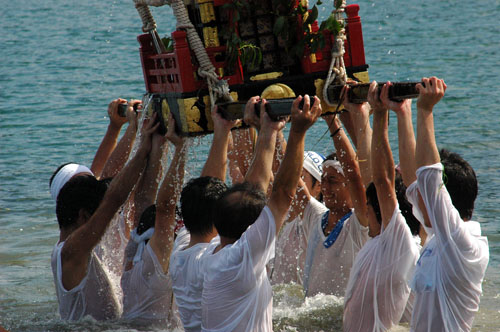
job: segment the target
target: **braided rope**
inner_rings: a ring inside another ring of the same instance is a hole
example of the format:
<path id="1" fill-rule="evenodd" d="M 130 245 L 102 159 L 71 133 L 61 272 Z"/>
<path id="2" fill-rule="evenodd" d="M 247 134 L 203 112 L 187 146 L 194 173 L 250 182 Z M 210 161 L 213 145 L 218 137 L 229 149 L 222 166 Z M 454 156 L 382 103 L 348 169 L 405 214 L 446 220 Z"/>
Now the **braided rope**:
<path id="1" fill-rule="evenodd" d="M 212 108 L 219 97 L 226 100 L 232 100 L 232 99 L 229 93 L 229 87 L 226 80 L 219 80 L 218 76 L 214 67 L 206 51 L 205 47 L 198 34 L 195 28 L 191 22 L 186 8 L 184 4 L 183 0 L 172 0 L 171 5 L 175 16 L 177 20 L 177 28 L 186 30 L 190 47 L 194 52 L 199 64 L 198 74 L 202 77 L 206 79 L 208 87 Z"/>
<path id="2" fill-rule="evenodd" d="M 138 3 L 136 1 L 135 6 L 143 23 L 143 27 L 142 28 L 143 32 L 147 33 L 152 31 L 156 29 L 156 23 L 147 5 Z"/>
<path id="3" fill-rule="evenodd" d="M 347 75 L 343 58 L 345 53 L 344 42 L 346 39 L 345 30 L 344 26 L 339 32 L 336 37 L 336 39 L 332 49 L 330 66 L 328 71 L 328 75 L 325 81 L 323 88 L 323 99 L 328 106 L 336 106 L 335 104 L 331 104 L 328 100 L 327 95 L 327 89 L 329 85 L 337 79 L 340 84 L 347 84 Z M 336 20 L 343 25 L 344 21 L 344 15 L 346 4 L 346 0 L 342 0 L 342 3 L 340 7 L 334 11 L 335 17 Z"/>

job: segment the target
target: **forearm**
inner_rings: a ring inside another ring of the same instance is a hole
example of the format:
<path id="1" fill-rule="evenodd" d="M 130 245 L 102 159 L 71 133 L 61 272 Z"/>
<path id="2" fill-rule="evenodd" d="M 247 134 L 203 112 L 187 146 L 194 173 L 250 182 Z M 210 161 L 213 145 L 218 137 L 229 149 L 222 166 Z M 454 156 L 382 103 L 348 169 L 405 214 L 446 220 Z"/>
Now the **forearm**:
<path id="1" fill-rule="evenodd" d="M 408 187 L 412 183 L 416 180 L 416 159 L 415 161 L 416 145 L 415 137 L 411 115 L 411 111 L 409 112 L 401 112 L 397 113 L 398 125 L 399 156 L 400 162 L 400 169 L 404 184 Z"/>
<path id="2" fill-rule="evenodd" d="M 267 130 L 263 129 L 259 134 L 256 146 L 256 153 L 254 154 L 254 158 L 246 175 L 244 180 L 259 187 L 263 192 L 267 192 L 270 180 L 272 176 L 272 166 L 277 134 L 278 134 L 277 130 L 271 129 Z"/>
<path id="3" fill-rule="evenodd" d="M 432 110 L 428 110 L 418 109 L 417 118 L 417 132 L 416 157 L 416 168 L 421 168 L 419 167 L 435 164 L 440 162 L 440 158 L 435 139 L 434 124 L 433 115 Z"/>
<path id="4" fill-rule="evenodd" d="M 134 125 L 129 125 L 125 133 L 118 143 L 116 147 L 110 156 L 105 165 L 102 174 L 102 178 L 106 178 L 113 177 L 118 174 L 128 160 L 130 152 L 134 143 L 136 136 L 137 131 Z"/>
<path id="5" fill-rule="evenodd" d="M 269 204 L 275 218 L 277 233 L 279 230 L 283 222 L 286 214 L 295 195 L 301 174 L 303 165 L 305 138 L 305 132 L 295 132 L 291 130 L 289 136 L 287 147 L 283 161 L 274 180 L 273 189 Z"/>
<path id="6" fill-rule="evenodd" d="M 157 202 L 157 211 L 166 210 L 164 211 L 175 210 L 176 202 L 181 190 L 184 178 L 185 156 L 184 145 L 176 147 L 175 155 L 174 156 L 158 193 Z"/>
<path id="7" fill-rule="evenodd" d="M 121 126 L 117 125 L 109 124 L 105 135 L 97 151 L 91 166 L 91 169 L 97 179 L 101 178 L 101 175 L 106 162 L 115 148 L 117 143 L 118 137 L 121 130 Z"/>
<path id="8" fill-rule="evenodd" d="M 273 174 L 276 174 L 278 170 L 284 156 L 284 154 L 286 150 L 286 142 L 282 131 L 277 132 L 276 140 L 276 144 L 273 163 Z"/>
<path id="9" fill-rule="evenodd" d="M 162 153 L 162 149 L 159 147 L 154 147 L 150 154 L 144 171 L 137 185 L 134 196 L 135 212 L 135 216 L 134 220 L 137 224 L 141 215 L 144 210 L 155 202 L 156 194 L 158 186 L 158 176 L 162 171 L 161 159 Z"/>
<path id="10" fill-rule="evenodd" d="M 377 191 L 377 195 L 380 207 L 381 215 L 384 226 L 387 226 L 391 218 L 397 203 L 396 199 L 394 183 L 395 179 L 395 167 L 389 142 L 388 131 L 388 111 L 383 112 L 375 112 L 373 121 L 374 131 L 372 143 L 372 150 L 374 154 L 372 161 L 373 182 Z"/>
<path id="11" fill-rule="evenodd" d="M 357 153 L 360 170 L 363 183 L 366 188 L 372 180 L 371 157 L 372 131 L 370 124 L 369 117 L 369 113 L 361 115 L 355 116 L 355 125 L 357 146 Z"/>
<path id="12" fill-rule="evenodd" d="M 217 178 L 225 182 L 226 171 L 227 165 L 227 153 L 228 149 L 229 139 L 230 130 L 225 131 L 215 131 L 212 143 L 207 160 L 201 172 L 201 176 L 209 176 Z"/>

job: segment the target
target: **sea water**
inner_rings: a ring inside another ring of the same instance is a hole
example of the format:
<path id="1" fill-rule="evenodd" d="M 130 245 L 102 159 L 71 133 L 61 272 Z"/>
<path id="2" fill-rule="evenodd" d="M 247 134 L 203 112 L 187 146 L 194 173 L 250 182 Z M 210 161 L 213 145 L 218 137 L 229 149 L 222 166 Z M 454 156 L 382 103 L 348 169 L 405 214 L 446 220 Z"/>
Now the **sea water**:
<path id="1" fill-rule="evenodd" d="M 13 331 L 129 331 L 134 329 L 118 322 L 97 323 L 90 318 L 74 324 L 60 321 L 50 266 L 50 252 L 59 238 L 54 205 L 49 193 L 48 181 L 55 168 L 64 162 L 73 161 L 89 165 L 109 122 L 106 114 L 107 104 L 116 97 L 140 99 L 145 91 L 136 38 L 141 32 L 141 23 L 132 1 L 109 1 L 3 0 L 0 24 L 0 325 Z M 500 331 L 500 226 L 497 220 L 500 210 L 498 189 L 500 185 L 500 135 L 498 79 L 500 62 L 497 19 L 500 15 L 499 0 L 467 1 L 436 1 L 360 0 L 366 57 L 371 78 L 380 81 L 417 80 L 424 76 L 435 75 L 445 79 L 448 89 L 444 98 L 434 110 L 438 145 L 461 153 L 475 169 L 479 180 L 479 196 L 476 202 L 474 219 L 479 221 L 490 245 L 490 261 L 483 286 L 480 308 L 474 323 L 474 331 Z M 286 331 L 340 331 L 342 318 L 342 298 L 321 295 L 305 300 L 297 285 L 275 288 L 274 319 L 275 329 Z M 211 136 L 194 143 L 189 154 L 187 178 L 197 176 L 206 157 Z M 327 128 L 320 120 L 307 134 L 306 149 L 328 154 L 333 148 L 329 136 L 319 139 Z M 161 36 L 169 34 L 176 26 L 170 7 L 152 8 Z M 396 118 L 391 114 L 390 125 L 391 144 L 397 161 Z M 331 9 L 331 1 L 323 1 L 321 15 L 325 16 Z M 404 332 L 408 327 L 397 327 Z"/>

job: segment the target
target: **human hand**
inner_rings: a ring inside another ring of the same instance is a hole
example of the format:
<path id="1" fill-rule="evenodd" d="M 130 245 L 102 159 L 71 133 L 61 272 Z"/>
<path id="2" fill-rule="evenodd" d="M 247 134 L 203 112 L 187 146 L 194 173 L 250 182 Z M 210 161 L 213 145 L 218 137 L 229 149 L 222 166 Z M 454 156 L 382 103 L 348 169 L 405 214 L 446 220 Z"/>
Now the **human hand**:
<path id="1" fill-rule="evenodd" d="M 411 114 L 411 99 L 406 99 L 400 102 L 393 101 L 389 99 L 389 90 L 393 83 L 387 82 L 381 89 L 380 99 L 384 106 L 389 109 L 395 112 L 398 116 L 403 115 Z"/>
<path id="2" fill-rule="evenodd" d="M 351 116 L 351 119 L 355 121 L 361 118 L 365 120 L 369 118 L 370 110 L 371 110 L 370 106 L 367 102 L 360 104 L 355 103 L 351 103 L 348 98 L 350 86 L 345 84 L 344 91 L 340 94 L 344 96 L 343 97 L 342 103 Z"/>
<path id="3" fill-rule="evenodd" d="M 271 119 L 266 111 L 266 106 L 267 102 L 266 98 L 261 100 L 259 120 L 260 120 L 260 127 L 263 132 L 267 130 L 274 131 L 279 131 L 283 129 L 285 126 L 286 122 L 285 118 L 278 121 L 274 121 Z"/>
<path id="4" fill-rule="evenodd" d="M 309 127 L 313 125 L 321 114 L 322 112 L 321 104 L 319 99 L 316 95 L 314 98 L 314 103 L 311 108 L 310 98 L 307 94 L 303 97 L 299 95 L 294 101 L 292 105 L 291 112 L 291 131 L 298 133 L 305 133 Z M 304 102 L 302 109 L 299 108 L 299 105 L 303 98 Z"/>
<path id="5" fill-rule="evenodd" d="M 367 98 L 370 105 L 374 113 L 375 112 L 383 112 L 387 111 L 387 106 L 383 104 L 379 96 L 378 89 L 378 83 L 374 80 L 370 85 Z"/>
<path id="6" fill-rule="evenodd" d="M 177 148 L 182 147 L 184 143 L 185 139 L 181 137 L 177 134 L 175 129 L 176 127 L 175 120 L 172 114 L 173 113 L 169 113 L 168 122 L 168 127 L 166 135 L 166 138 Z"/>
<path id="7" fill-rule="evenodd" d="M 444 95 L 447 87 L 443 80 L 433 76 L 434 77 L 428 78 L 422 78 L 422 81 L 425 87 L 420 83 L 416 85 L 416 88 L 419 92 L 419 96 L 417 102 L 417 109 L 432 112 L 434 105 L 438 103 Z"/>
<path id="8" fill-rule="evenodd" d="M 257 104 L 261 100 L 259 96 L 255 96 L 250 98 L 247 102 L 245 106 L 244 115 L 244 122 L 248 125 L 254 127 L 258 130 L 260 130 L 260 120 L 255 111 L 255 104 Z"/>
<path id="9" fill-rule="evenodd" d="M 141 113 L 142 112 L 139 112 L 134 110 L 134 105 L 139 104 L 142 102 L 139 100 L 131 100 L 128 104 L 127 110 L 126 113 L 126 118 L 129 123 L 129 126 L 133 126 L 133 128 L 137 129 L 138 125 L 138 120 Z"/>
<path id="10" fill-rule="evenodd" d="M 154 112 L 152 117 L 144 120 L 143 125 L 141 131 L 141 142 L 137 153 L 141 152 L 146 154 L 146 155 L 150 153 L 152 145 L 153 138 L 153 134 L 158 130 L 160 123 L 156 120 L 158 115 Z"/>
<path id="11" fill-rule="evenodd" d="M 216 106 L 212 108 L 211 115 L 213 121 L 214 127 L 214 133 L 216 132 L 220 132 L 229 133 L 233 127 L 237 126 L 241 121 L 242 120 L 234 120 L 232 121 L 224 119 L 218 111 Z"/>
<path id="12" fill-rule="evenodd" d="M 110 119 L 110 125 L 120 129 L 127 121 L 127 118 L 119 115 L 118 112 L 118 105 L 121 104 L 127 103 L 127 100 L 119 98 L 118 98 L 109 103 L 107 112 Z"/>

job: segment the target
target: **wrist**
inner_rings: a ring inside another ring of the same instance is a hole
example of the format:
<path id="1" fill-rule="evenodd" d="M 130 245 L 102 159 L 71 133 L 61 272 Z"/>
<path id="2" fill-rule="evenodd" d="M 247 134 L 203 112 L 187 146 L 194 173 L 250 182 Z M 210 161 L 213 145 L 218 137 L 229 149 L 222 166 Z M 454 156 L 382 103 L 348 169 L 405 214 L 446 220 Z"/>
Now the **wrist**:
<path id="1" fill-rule="evenodd" d="M 114 130 L 114 132 L 118 131 L 118 133 L 121 129 L 123 125 L 124 124 L 119 123 L 115 123 L 111 122 L 108 125 L 108 131 L 113 132 Z"/>

